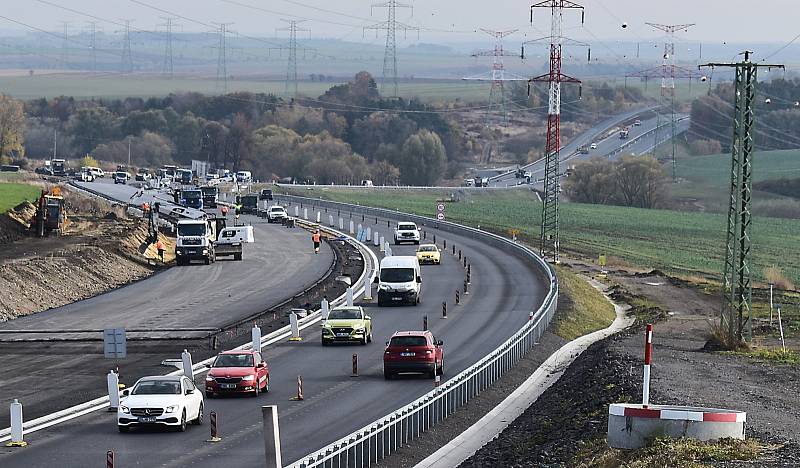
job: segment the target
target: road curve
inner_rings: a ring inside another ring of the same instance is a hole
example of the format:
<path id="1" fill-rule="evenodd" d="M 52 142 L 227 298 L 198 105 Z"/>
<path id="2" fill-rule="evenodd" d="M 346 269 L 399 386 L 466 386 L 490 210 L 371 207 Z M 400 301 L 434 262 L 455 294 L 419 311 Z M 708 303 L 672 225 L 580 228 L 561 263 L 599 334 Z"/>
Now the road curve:
<path id="1" fill-rule="evenodd" d="M 443 253 L 443 265 L 423 267 L 423 302 L 417 307 L 367 308 L 375 323 L 374 342 L 366 346 L 343 346 L 321 347 L 318 328 L 308 329 L 300 343 L 282 342 L 263 349 L 272 374 L 271 391 L 257 399 L 241 398 L 206 400 L 207 409 L 219 413 L 221 442 L 208 445 L 208 427 L 192 427 L 185 433 L 140 432 L 129 434 L 116 434 L 114 414 L 93 414 L 28 436 L 33 448 L 0 455 L 0 464 L 7 468 L 51 465 L 86 466 L 100 463 L 108 449 L 115 450 L 119 466 L 217 467 L 222 466 L 256 466 L 263 463 L 263 443 L 259 410 L 261 405 L 276 404 L 279 408 L 284 462 L 291 462 L 359 428 L 420 396 L 432 388 L 432 380 L 425 378 L 408 378 L 385 382 L 382 373 L 383 342 L 396 330 L 421 328 L 424 314 L 428 316 L 429 327 L 445 344 L 445 379 L 456 374 L 487 354 L 519 329 L 542 302 L 548 286 L 534 266 L 506 251 L 460 235 L 429 230 L 428 240 L 436 233 L 440 246 L 444 238 L 468 256 L 472 271 L 470 293 L 458 307 L 453 304 L 453 296 L 464 280 L 464 267 L 449 251 Z M 288 401 L 296 392 L 296 375 L 303 375 L 305 401 Z M 365 220 L 365 225 L 386 233 L 386 219 Z M 360 377 L 351 377 L 351 356 L 358 353 Z M 394 254 L 412 254 L 415 246 L 395 246 Z M 448 302 L 448 319 L 440 318 L 442 301 Z"/>

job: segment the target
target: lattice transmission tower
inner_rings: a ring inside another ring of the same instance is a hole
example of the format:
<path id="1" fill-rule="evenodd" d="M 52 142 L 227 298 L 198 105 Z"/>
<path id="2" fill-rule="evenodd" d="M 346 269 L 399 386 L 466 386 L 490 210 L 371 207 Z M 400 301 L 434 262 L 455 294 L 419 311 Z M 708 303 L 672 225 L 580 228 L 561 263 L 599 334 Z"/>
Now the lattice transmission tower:
<path id="1" fill-rule="evenodd" d="M 396 16 L 397 8 L 414 8 L 410 5 L 401 3 L 396 0 L 389 0 L 385 2 L 371 5 L 371 13 L 376 8 L 386 8 L 388 12 L 388 16 L 387 21 L 378 23 L 365 27 L 364 30 L 373 29 L 377 32 L 379 30 L 386 30 L 386 40 L 381 88 L 381 92 L 385 94 L 388 86 L 391 92 L 391 96 L 396 98 L 398 95 L 398 74 L 396 46 L 396 33 L 398 29 L 402 30 L 406 35 L 408 30 L 420 30 L 417 28 L 397 21 Z"/>
<path id="2" fill-rule="evenodd" d="M 491 82 L 489 105 L 486 114 L 486 125 L 488 126 L 491 122 L 491 118 L 499 109 L 501 116 L 501 122 L 503 125 L 507 124 L 507 102 L 505 88 L 505 83 L 509 81 L 527 81 L 527 78 L 512 73 L 505 70 L 503 57 L 518 57 L 518 54 L 505 50 L 503 44 L 503 39 L 517 31 L 518 29 L 502 31 L 497 31 L 481 28 L 481 30 L 495 39 L 494 49 L 481 50 L 477 51 L 472 54 L 473 57 L 492 57 L 492 68 L 490 72 L 463 78 L 464 80 L 485 81 Z"/>
<path id="3" fill-rule="evenodd" d="M 133 71 L 132 49 L 131 48 L 130 24 L 132 20 L 126 19 L 124 20 L 123 41 L 123 46 L 121 62 L 121 73 L 132 73 Z"/>
<path id="4" fill-rule="evenodd" d="M 530 6 L 531 23 L 534 19 L 534 9 L 539 8 L 550 8 L 551 32 L 548 38 L 550 51 L 549 58 L 549 73 L 528 79 L 528 83 L 543 82 L 548 84 L 548 117 L 545 156 L 544 191 L 540 235 L 540 253 L 543 259 L 559 263 L 559 235 L 560 143 L 561 83 L 581 84 L 579 80 L 562 73 L 562 49 L 564 44 L 587 45 L 564 37 L 562 33 L 564 11 L 573 9 L 581 11 L 581 23 L 584 23 L 584 7 L 569 0 L 545 0 Z M 538 42 L 538 40 L 527 42 Z"/>
<path id="5" fill-rule="evenodd" d="M 62 68 L 66 69 L 70 69 L 69 62 L 69 55 L 70 47 L 69 40 L 70 42 L 69 33 L 69 24 L 71 23 L 64 21 L 66 22 L 62 22 L 63 33 L 62 38 L 62 43 L 61 58 Z"/>
<path id="6" fill-rule="evenodd" d="M 218 56 L 216 82 L 216 90 L 224 93 L 228 92 L 227 52 L 227 42 L 228 28 L 232 23 L 211 23 L 218 27 L 215 32 L 218 36 L 218 45 L 216 46 L 218 50 Z"/>
<path id="7" fill-rule="evenodd" d="M 92 72 L 97 72 L 97 24 L 96 20 L 91 22 L 87 22 L 88 27 L 89 41 L 89 53 Z"/>
<path id="8" fill-rule="evenodd" d="M 676 65 L 675 42 L 675 33 L 679 31 L 686 31 L 695 24 L 685 24 L 669 25 L 647 22 L 646 24 L 666 34 L 661 66 L 629 74 L 625 77 L 637 77 L 645 81 L 645 88 L 648 78 L 661 78 L 660 107 L 670 109 L 670 122 L 672 149 L 671 161 L 673 182 L 677 182 L 677 165 L 675 155 L 676 141 L 675 96 L 676 92 L 675 85 L 675 79 L 688 79 L 699 78 L 699 74 L 691 70 Z M 657 110 L 657 123 L 654 134 L 653 154 L 660 143 L 661 114 Z"/>
<path id="9" fill-rule="evenodd" d="M 296 98 L 298 94 L 297 56 L 298 47 L 297 42 L 297 32 L 310 32 L 310 29 L 298 27 L 298 24 L 304 22 L 295 20 L 281 20 L 290 24 L 286 27 L 275 30 L 289 33 L 289 41 L 288 46 L 279 50 L 288 50 L 288 62 L 285 89 L 286 93 L 291 95 Z M 306 49 L 303 49 L 305 55 Z"/>
<path id="10" fill-rule="evenodd" d="M 721 329 L 726 330 L 732 343 L 752 338 L 751 305 L 752 290 L 749 257 L 752 246 L 749 231 L 752 220 L 751 215 L 753 137 L 755 124 L 754 110 L 758 68 L 784 68 L 783 65 L 776 64 L 754 63 L 750 61 L 751 51 L 743 51 L 743 61 L 735 63 L 707 63 L 701 67 L 726 67 L 735 68 L 734 112 L 729 207 L 728 211 L 721 311 Z"/>
<path id="11" fill-rule="evenodd" d="M 165 21 L 165 23 L 159 25 L 164 28 L 165 40 L 165 46 L 164 59 L 162 69 L 163 74 L 170 79 L 172 79 L 174 75 L 173 50 L 173 29 L 176 25 L 175 18 L 169 17 L 162 17 Z"/>

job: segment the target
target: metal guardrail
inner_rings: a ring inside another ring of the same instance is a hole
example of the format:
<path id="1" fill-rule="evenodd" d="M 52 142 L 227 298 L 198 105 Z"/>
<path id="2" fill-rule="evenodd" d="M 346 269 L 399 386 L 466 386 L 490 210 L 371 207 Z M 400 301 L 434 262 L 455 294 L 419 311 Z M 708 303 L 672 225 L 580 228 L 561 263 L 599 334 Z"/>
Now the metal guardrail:
<path id="1" fill-rule="evenodd" d="M 276 200 L 361 214 L 384 217 L 398 217 L 443 230 L 482 240 L 490 244 L 503 247 L 522 258 L 533 262 L 549 282 L 549 290 L 541 306 L 534 312 L 524 326 L 501 345 L 474 364 L 438 387 L 407 405 L 396 410 L 327 446 L 305 456 L 290 464 L 289 468 L 341 467 L 354 468 L 368 467 L 390 455 L 457 410 L 490 386 L 521 359 L 537 342 L 545 331 L 557 308 L 558 282 L 553 268 L 525 246 L 491 233 L 449 222 L 442 222 L 430 218 L 394 211 L 286 195 L 275 195 Z"/>

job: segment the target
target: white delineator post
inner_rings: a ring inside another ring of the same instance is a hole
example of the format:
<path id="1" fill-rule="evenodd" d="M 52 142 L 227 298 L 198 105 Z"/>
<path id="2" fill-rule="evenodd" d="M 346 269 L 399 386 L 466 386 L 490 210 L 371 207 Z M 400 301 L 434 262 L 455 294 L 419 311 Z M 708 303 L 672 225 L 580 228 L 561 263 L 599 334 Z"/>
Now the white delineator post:
<path id="1" fill-rule="evenodd" d="M 649 405 L 650 369 L 652 353 L 652 346 L 653 324 L 647 324 L 646 329 L 645 353 L 644 360 L 643 385 L 643 390 L 642 405 L 646 407 Z"/>
<path id="2" fill-rule="evenodd" d="M 300 207 L 296 206 L 294 208 L 295 216 L 294 214 L 295 218 L 299 217 L 299 208 Z"/>
<path id="3" fill-rule="evenodd" d="M 192 380 L 194 380 L 193 370 L 192 365 L 192 360 L 191 353 L 186 350 L 185 348 L 181 355 L 182 361 L 183 372 L 185 376 Z"/>
<path id="4" fill-rule="evenodd" d="M 344 222 L 343 218 L 340 217 L 339 220 L 339 229 L 340 231 L 344 229 Z"/>
<path id="5" fill-rule="evenodd" d="M 346 293 L 346 302 L 348 307 L 352 307 L 354 298 L 352 297 L 354 296 L 353 292 L 353 288 L 352 286 L 347 288 Z"/>
<path id="6" fill-rule="evenodd" d="M 118 375 L 111 369 L 107 375 L 107 387 L 109 398 L 109 411 L 117 411 L 120 403 L 119 392 L 119 382 Z"/>
<path id="7" fill-rule="evenodd" d="M 376 247 L 380 245 L 380 241 L 379 237 L 380 237 L 379 233 L 377 230 L 373 232 L 373 243 Z"/>
<path id="8" fill-rule="evenodd" d="M 354 222 L 351 220 L 349 224 L 349 232 L 351 235 L 355 233 L 354 229 Z"/>
<path id="9" fill-rule="evenodd" d="M 303 208 L 303 218 L 306 220 L 308 220 L 308 208 L 306 207 L 307 208 Z"/>
<path id="10" fill-rule="evenodd" d="M 780 337 L 782 345 L 783 352 L 785 353 L 786 351 L 785 343 L 784 334 L 782 326 L 781 310 L 781 306 L 779 303 L 776 308 L 777 310 L 777 316 L 779 325 Z"/>
<path id="11" fill-rule="evenodd" d="M 329 215 L 329 225 L 330 227 L 334 227 L 334 219 L 333 215 Z"/>
<path id="12" fill-rule="evenodd" d="M 769 283 L 770 297 L 770 320 L 769 324 L 771 328 L 773 321 L 773 283 Z"/>
<path id="13" fill-rule="evenodd" d="M 251 331 L 252 343 L 252 350 L 260 352 L 261 350 L 261 330 L 259 326 L 254 326 Z"/>
<path id="14" fill-rule="evenodd" d="M 383 236 L 381 236 L 380 239 L 380 243 L 379 245 L 380 247 L 379 251 L 384 253 L 386 244 Z"/>
<path id="15" fill-rule="evenodd" d="M 290 341 L 300 341 L 301 339 L 299 331 L 299 324 L 297 315 L 293 311 L 290 315 L 290 322 L 291 336 Z"/>
<path id="16" fill-rule="evenodd" d="M 321 213 L 318 211 L 316 215 L 316 223 L 319 224 L 320 222 L 321 217 Z"/>
<path id="17" fill-rule="evenodd" d="M 23 439 L 23 405 L 15 398 L 10 405 L 11 433 L 11 441 L 5 445 L 7 446 L 12 447 L 22 447 L 28 444 Z"/>
<path id="18" fill-rule="evenodd" d="M 364 294 L 363 299 L 366 301 L 371 301 L 372 299 L 372 281 L 370 281 L 371 275 L 371 271 L 369 274 L 365 275 L 364 280 Z"/>

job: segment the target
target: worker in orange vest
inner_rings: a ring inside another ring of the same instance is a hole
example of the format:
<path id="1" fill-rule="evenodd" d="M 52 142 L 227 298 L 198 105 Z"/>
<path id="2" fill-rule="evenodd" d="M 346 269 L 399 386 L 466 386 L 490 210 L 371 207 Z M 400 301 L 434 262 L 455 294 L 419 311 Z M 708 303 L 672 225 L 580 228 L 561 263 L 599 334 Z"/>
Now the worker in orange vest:
<path id="1" fill-rule="evenodd" d="M 142 205 L 142 209 L 144 213 L 146 213 L 150 210 L 150 206 L 149 203 L 145 202 Z"/>
<path id="2" fill-rule="evenodd" d="M 229 211 L 228 207 L 223 205 L 221 208 L 221 213 L 223 217 L 227 217 L 228 211 Z"/>
<path id="3" fill-rule="evenodd" d="M 156 243 L 156 249 L 161 262 L 164 263 L 164 256 L 165 246 L 163 242 L 159 239 Z"/>
<path id="4" fill-rule="evenodd" d="M 320 230 L 315 229 L 312 234 L 312 242 L 313 240 L 315 254 L 318 254 L 320 249 L 321 235 L 319 231 Z"/>

